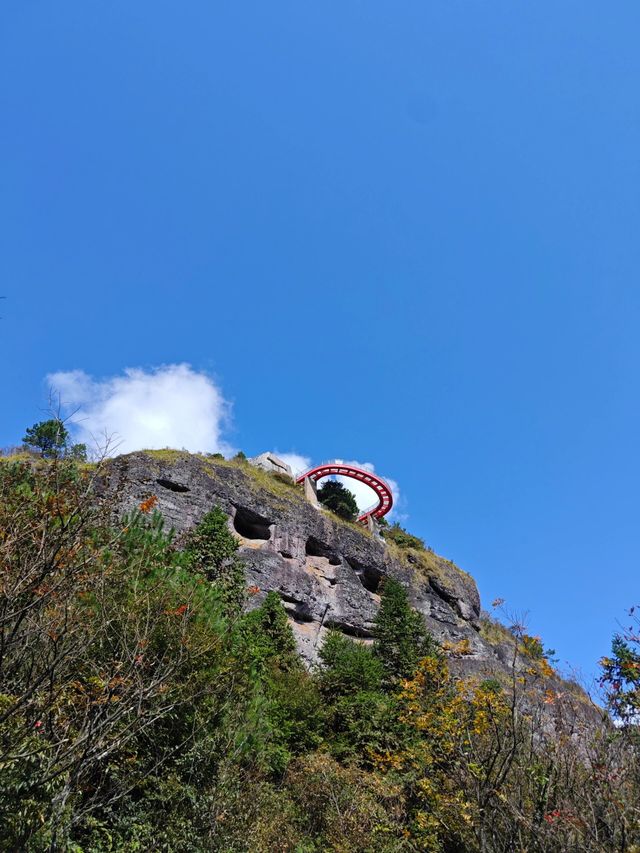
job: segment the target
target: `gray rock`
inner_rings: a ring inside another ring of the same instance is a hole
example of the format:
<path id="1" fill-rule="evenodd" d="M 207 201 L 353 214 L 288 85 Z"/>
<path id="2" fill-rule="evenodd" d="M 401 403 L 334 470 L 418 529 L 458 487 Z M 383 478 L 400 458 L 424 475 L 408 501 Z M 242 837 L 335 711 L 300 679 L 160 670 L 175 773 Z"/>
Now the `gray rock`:
<path id="1" fill-rule="evenodd" d="M 291 480 L 295 479 L 291 467 L 281 459 L 271 452 L 265 452 L 248 460 L 249 464 L 253 465 L 262 469 L 273 473 L 277 473 Z"/>
<path id="2" fill-rule="evenodd" d="M 513 675 L 513 639 L 505 630 L 496 641 L 486 641 L 480 632 L 480 597 L 474 580 L 453 563 L 429 551 L 403 550 L 359 526 L 345 522 L 305 499 L 304 488 L 282 476 L 249 464 L 175 451 L 147 451 L 118 457 L 107 464 L 100 483 L 101 493 L 113 501 L 116 514 L 132 511 L 143 501 L 155 494 L 159 512 L 178 537 L 198 522 L 205 513 L 217 505 L 228 515 L 230 529 L 237 536 L 246 570 L 247 587 L 252 589 L 248 607 L 258 606 L 270 590 L 277 591 L 288 614 L 300 654 L 310 667 L 318 661 L 318 652 L 330 627 L 369 644 L 372 640 L 374 622 L 380 599 L 378 591 L 383 578 L 393 576 L 405 586 L 412 604 L 423 616 L 426 626 L 447 652 L 451 671 L 462 678 L 497 679 L 508 687 Z M 602 714 L 581 689 L 554 674 L 540 680 L 537 691 L 549 691 L 557 698 L 547 713 L 549 726 L 554 715 L 562 714 L 566 731 L 598 723 Z M 523 657 L 516 663 L 516 674 L 523 674 L 530 664 Z"/>
<path id="3" fill-rule="evenodd" d="M 223 509 L 240 544 L 240 554 L 247 567 L 247 586 L 260 589 L 250 600 L 250 606 L 257 606 L 269 590 L 277 590 L 289 615 L 301 655 L 310 663 L 315 662 L 325 633 L 331 627 L 364 641 L 370 640 L 379 600 L 379 584 L 386 575 L 396 577 L 407 589 L 411 602 L 424 616 L 427 627 L 439 641 L 454 644 L 466 639 L 476 666 L 479 661 L 500 663 L 493 650 L 477 633 L 480 599 L 474 580 L 445 559 L 426 553 L 422 563 L 412 565 L 366 529 L 342 521 L 305 501 L 303 488 L 287 483 L 268 472 L 240 463 L 174 451 L 151 451 L 120 456 L 108 464 L 103 488 L 116 499 L 118 513 L 131 511 L 151 495 L 157 496 L 157 508 L 177 536 L 196 524 L 215 504 Z"/>

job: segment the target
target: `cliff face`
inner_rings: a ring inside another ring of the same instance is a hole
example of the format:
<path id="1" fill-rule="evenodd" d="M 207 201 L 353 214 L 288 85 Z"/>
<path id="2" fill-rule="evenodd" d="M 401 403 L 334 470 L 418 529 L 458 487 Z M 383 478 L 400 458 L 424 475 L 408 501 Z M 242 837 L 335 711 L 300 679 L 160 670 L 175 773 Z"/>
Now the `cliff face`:
<path id="1" fill-rule="evenodd" d="M 118 511 L 128 511 L 153 494 L 158 498 L 157 508 L 178 535 L 199 521 L 203 514 L 217 504 L 229 515 L 229 525 L 239 539 L 241 556 L 247 567 L 247 585 L 260 589 L 251 600 L 258 605 L 270 589 L 278 592 L 290 617 L 301 655 L 309 662 L 314 662 L 329 627 L 371 642 L 373 623 L 379 602 L 378 588 L 383 577 L 392 575 L 404 584 L 414 605 L 423 615 L 428 629 L 447 648 L 453 649 L 454 666 L 466 672 L 479 671 L 486 673 L 503 666 L 494 648 L 482 639 L 479 632 L 480 600 L 475 581 L 452 563 L 429 552 L 407 552 L 306 502 L 301 488 L 246 464 L 171 451 L 152 451 L 121 456 L 109 463 L 105 487 L 116 498 Z"/>
<path id="2" fill-rule="evenodd" d="M 372 642 L 374 621 L 380 599 L 379 590 L 383 577 L 392 576 L 404 585 L 414 607 L 423 615 L 427 628 L 447 652 L 449 668 L 461 677 L 495 678 L 510 684 L 514 665 L 520 677 L 531 673 L 532 661 L 522 654 L 514 655 L 515 639 L 506 628 L 480 618 L 480 597 L 474 580 L 451 562 L 428 551 L 400 548 L 392 542 L 385 542 L 361 526 L 345 522 L 306 501 L 302 487 L 249 464 L 173 451 L 143 451 L 112 459 L 105 468 L 102 491 L 114 501 L 117 514 L 132 510 L 154 494 L 157 498 L 157 508 L 178 538 L 216 504 L 228 515 L 230 529 L 236 534 L 245 566 L 247 587 L 253 588 L 249 606 L 258 606 L 271 589 L 279 594 L 289 617 L 301 656 L 309 664 L 315 663 L 327 631 L 332 627 L 363 642 Z M 597 724 L 602 715 L 578 685 L 564 681 L 548 667 L 533 680 L 533 696 L 554 696 L 553 704 L 545 705 L 548 726 L 579 732 L 581 726 Z M 524 696 L 524 707 L 532 702 Z"/>

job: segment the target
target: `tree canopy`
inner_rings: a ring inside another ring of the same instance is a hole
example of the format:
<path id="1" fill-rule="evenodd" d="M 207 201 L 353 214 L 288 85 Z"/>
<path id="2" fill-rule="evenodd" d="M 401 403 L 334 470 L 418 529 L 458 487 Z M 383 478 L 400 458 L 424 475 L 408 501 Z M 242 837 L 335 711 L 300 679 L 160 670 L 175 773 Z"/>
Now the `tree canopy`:
<path id="1" fill-rule="evenodd" d="M 137 851 L 243 851 L 295 853 L 362 850 L 371 853 L 511 853 L 517 849 L 541 853 L 633 853 L 640 843 L 640 748 L 633 716 L 621 728 L 593 721 L 576 728 L 576 711 L 534 658 L 513 659 L 513 670 L 486 681 L 451 674 L 445 653 L 429 636 L 402 583 L 386 578 L 372 639 L 347 637 L 337 626 L 324 633 L 309 623 L 297 626 L 309 649 L 319 649 L 319 666 L 307 670 L 298 656 L 291 621 L 276 590 L 245 589 L 244 569 L 223 510 L 213 507 L 183 540 L 173 540 L 150 495 L 120 521 L 107 497 L 96 501 L 93 479 L 105 473 L 61 455 L 36 465 L 25 459 L 0 458 L 0 849 L 29 853 Z M 602 665 L 624 708 L 637 707 L 637 631 L 631 630 Z M 567 731 L 581 731 L 580 740 L 554 732 L 568 708 Z"/>
<path id="2" fill-rule="evenodd" d="M 69 434 L 62 420 L 53 418 L 36 423 L 27 429 L 22 441 L 28 446 L 38 451 L 45 458 L 51 458 L 61 454 L 67 446 Z"/>
<path id="3" fill-rule="evenodd" d="M 85 461 L 87 456 L 87 447 L 84 443 L 69 444 L 70 434 L 63 421 L 58 418 L 52 418 L 34 424 L 26 430 L 23 441 L 27 447 L 37 452 L 44 458 L 52 459 L 63 455 L 79 461 Z"/>
<path id="4" fill-rule="evenodd" d="M 319 501 L 325 506 L 339 516 L 347 520 L 354 521 L 358 514 L 358 506 L 354 496 L 346 487 L 336 480 L 325 480 L 318 490 L 317 495 Z"/>

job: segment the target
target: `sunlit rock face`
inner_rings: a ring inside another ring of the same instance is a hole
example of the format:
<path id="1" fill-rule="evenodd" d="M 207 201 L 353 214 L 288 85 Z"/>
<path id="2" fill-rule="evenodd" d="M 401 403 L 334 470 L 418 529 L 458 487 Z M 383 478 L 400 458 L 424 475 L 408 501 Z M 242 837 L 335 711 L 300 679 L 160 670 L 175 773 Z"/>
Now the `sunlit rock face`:
<path id="1" fill-rule="evenodd" d="M 245 564 L 249 607 L 258 606 L 270 590 L 277 591 L 288 614 L 300 654 L 309 666 L 315 664 L 326 633 L 332 627 L 366 644 L 373 641 L 374 624 L 384 577 L 393 576 L 405 586 L 412 604 L 422 614 L 428 630 L 441 642 L 454 673 L 481 679 L 498 677 L 508 684 L 513 665 L 524 675 L 531 662 L 513 657 L 514 640 L 504 628 L 492 638 L 480 630 L 480 599 L 474 579 L 450 562 L 428 551 L 401 550 L 354 524 L 346 523 L 305 499 L 304 489 L 279 472 L 256 468 L 246 462 L 234 462 L 175 451 L 147 451 L 121 456 L 108 463 L 100 491 L 113 502 L 117 515 L 132 510 L 153 495 L 167 527 L 175 530 L 177 540 L 216 504 L 227 514 L 229 526 L 239 541 L 239 552 Z M 588 719 L 595 711 L 582 691 L 553 675 L 540 680 L 536 690 L 550 690 L 566 698 L 563 715 L 570 720 Z M 557 714 L 558 703 L 549 707 Z"/>
<path id="2" fill-rule="evenodd" d="M 524 682 L 532 662 L 514 655 L 514 638 L 508 631 L 485 621 L 481 632 L 480 599 L 475 581 L 451 562 L 429 551 L 402 550 L 359 526 L 344 522 L 306 499 L 304 489 L 282 473 L 238 462 L 175 451 L 147 451 L 121 456 L 109 461 L 99 482 L 102 495 L 110 501 L 117 516 L 134 509 L 151 495 L 168 528 L 175 530 L 176 541 L 215 505 L 227 514 L 229 527 L 239 541 L 239 553 L 246 566 L 247 607 L 257 607 L 271 589 L 278 593 L 287 611 L 301 657 L 310 667 L 318 662 L 319 651 L 328 630 L 333 628 L 364 643 L 373 643 L 375 620 L 385 577 L 394 577 L 406 587 L 411 604 L 423 615 L 426 627 L 441 644 L 454 674 L 479 680 L 497 678 L 508 687 L 515 675 Z M 577 738 L 581 726 L 589 726 L 600 714 L 581 689 L 553 674 L 538 679 L 533 692 L 561 696 L 547 709 L 548 725 L 562 728 Z"/>
<path id="3" fill-rule="evenodd" d="M 431 567 L 415 566 L 393 554 L 381 539 L 351 524 L 344 523 L 306 501 L 301 488 L 250 466 L 184 453 L 161 451 L 133 453 L 110 461 L 104 487 L 116 500 L 118 513 L 131 510 L 153 494 L 167 526 L 179 534 L 196 524 L 205 512 L 218 504 L 228 516 L 230 528 L 239 540 L 241 556 L 247 566 L 247 587 L 259 590 L 251 597 L 249 606 L 257 606 L 271 589 L 278 592 L 288 613 L 302 657 L 309 663 L 316 661 L 325 633 L 332 627 L 365 642 L 372 642 L 374 618 L 379 604 L 379 587 L 385 576 L 394 576 L 406 586 L 412 603 L 423 614 L 427 627 L 439 640 L 453 645 L 465 640 L 465 658 L 468 663 L 500 664 L 491 647 L 484 643 L 477 632 L 481 601 L 474 581 L 448 561 L 429 554 Z"/>

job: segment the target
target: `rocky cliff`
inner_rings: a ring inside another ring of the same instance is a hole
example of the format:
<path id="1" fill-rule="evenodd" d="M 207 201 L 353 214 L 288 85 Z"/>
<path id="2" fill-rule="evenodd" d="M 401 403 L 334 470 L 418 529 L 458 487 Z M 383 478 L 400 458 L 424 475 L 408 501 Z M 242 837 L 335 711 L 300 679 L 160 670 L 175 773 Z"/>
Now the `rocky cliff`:
<path id="1" fill-rule="evenodd" d="M 346 522 L 305 500 L 302 488 L 283 478 L 240 462 L 173 451 L 147 451 L 119 457 L 108 464 L 105 488 L 115 498 L 118 512 L 129 511 L 154 494 L 165 523 L 179 535 L 197 522 L 215 504 L 227 512 L 230 526 L 240 541 L 240 553 L 247 567 L 247 585 L 257 591 L 250 601 L 258 605 L 270 589 L 278 592 L 289 615 L 302 657 L 314 663 L 326 632 L 332 627 L 370 643 L 382 578 L 392 575 L 404 584 L 414 605 L 423 615 L 428 628 L 450 653 L 453 667 L 465 673 L 478 672 L 488 675 L 494 670 L 504 670 L 509 649 L 502 643 L 491 644 L 481 636 L 480 599 L 474 580 L 455 565 L 427 550 L 401 549 L 357 525 Z"/>

